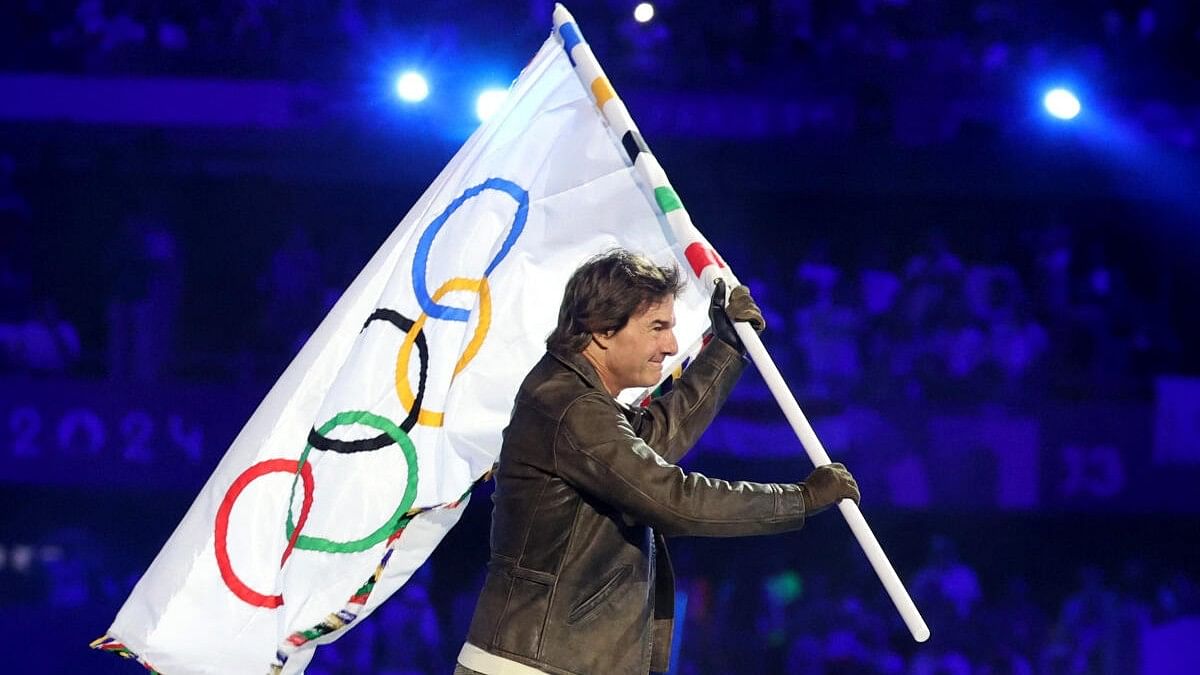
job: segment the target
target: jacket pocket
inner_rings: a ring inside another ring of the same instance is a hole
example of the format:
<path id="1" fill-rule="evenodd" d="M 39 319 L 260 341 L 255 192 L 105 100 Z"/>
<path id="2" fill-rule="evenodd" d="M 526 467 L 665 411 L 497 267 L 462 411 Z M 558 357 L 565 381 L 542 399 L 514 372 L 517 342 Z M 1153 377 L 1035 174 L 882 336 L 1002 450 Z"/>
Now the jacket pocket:
<path id="1" fill-rule="evenodd" d="M 587 597 L 572 608 L 568 615 L 566 622 L 569 625 L 573 625 L 586 619 L 603 605 L 605 601 L 620 584 L 632 571 L 632 565 L 623 565 L 609 575 L 597 589 Z"/>
<path id="2" fill-rule="evenodd" d="M 500 619 L 496 624 L 491 643 L 504 651 L 534 659 L 540 658 L 544 628 L 550 604 L 552 585 L 541 581 L 528 578 L 531 571 L 514 568 L 508 574 L 507 596 Z"/>

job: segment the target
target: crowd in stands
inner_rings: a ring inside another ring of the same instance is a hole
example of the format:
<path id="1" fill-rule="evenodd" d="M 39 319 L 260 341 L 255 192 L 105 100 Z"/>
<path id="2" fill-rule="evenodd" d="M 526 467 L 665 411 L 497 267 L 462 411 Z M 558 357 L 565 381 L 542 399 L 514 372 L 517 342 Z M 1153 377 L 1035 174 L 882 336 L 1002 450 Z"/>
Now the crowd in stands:
<path id="1" fill-rule="evenodd" d="M 998 221 L 989 228 L 1011 230 L 1001 251 L 989 251 L 991 239 L 970 227 L 930 229 L 907 251 L 895 251 L 887 238 L 848 245 L 811 226 L 819 236 L 783 255 L 767 243 L 752 251 L 735 248 L 726 253 L 767 313 L 766 345 L 803 400 L 811 404 L 933 403 L 946 406 L 997 403 L 1015 407 L 1052 398 L 1147 399 L 1156 374 L 1194 370 L 1182 336 L 1196 327 L 1177 307 L 1190 296 L 1173 293 L 1170 266 L 1137 259 L 1142 254 L 1120 250 L 1102 229 L 1051 223 L 1017 229 Z M 12 161 L 0 161 L 0 213 L 6 245 L 0 252 L 0 284 L 6 299 L 0 318 L 0 368 L 7 373 L 96 375 L 143 382 L 201 375 L 210 379 L 270 381 L 299 348 L 371 252 L 370 240 L 333 234 L 318 217 L 285 224 L 277 237 L 264 232 L 257 251 L 231 265 L 211 264 L 228 253 L 224 242 L 203 236 L 206 248 L 192 251 L 180 224 L 187 196 L 165 194 L 142 202 L 119 217 L 103 253 L 84 252 L 99 284 L 76 301 L 54 289 L 69 285 L 55 265 L 33 268 L 35 258 L 19 251 L 46 252 L 53 261 L 62 242 L 36 241 L 38 215 L 11 181 Z M 214 320 L 223 313 L 240 313 L 238 321 Z"/>
<path id="2" fill-rule="evenodd" d="M 1029 566 L 1029 561 L 982 560 L 960 552 L 953 537 L 936 533 L 927 539 L 926 559 L 904 579 L 933 636 L 927 644 L 915 644 L 864 560 L 848 551 L 829 551 L 816 541 L 807 542 L 805 556 L 780 551 L 778 537 L 747 539 L 736 563 L 692 547 L 696 539 L 673 543 L 677 571 L 677 653 L 673 672 L 688 675 L 741 672 L 828 675 L 845 673 L 885 675 L 1074 674 L 1121 675 L 1143 672 L 1181 672 L 1164 666 L 1195 661 L 1200 627 L 1200 581 L 1193 570 L 1152 559 L 1134 550 L 1114 551 L 1099 563 L 1066 550 L 1048 557 L 1049 573 L 1030 580 L 1018 569 L 1005 572 L 1005 565 Z M 86 643 L 102 634 L 138 577 L 142 561 L 116 550 L 85 529 L 53 530 L 19 565 L 16 555 L 0 558 L 0 613 L 12 630 L 33 620 L 53 621 L 59 631 L 34 631 L 25 646 L 47 648 L 84 672 L 118 672 L 115 657 L 87 652 Z M 449 572 L 445 561 L 462 553 L 436 555 L 372 615 L 335 642 L 319 648 L 307 672 L 317 675 L 345 675 L 368 672 L 384 675 L 420 675 L 449 671 L 465 636 L 481 580 L 479 574 L 464 580 Z M 810 553 L 817 549 L 839 564 L 818 562 Z M 52 636 L 70 636 L 74 644 L 45 643 Z M 751 560 L 784 561 L 763 568 Z M 486 540 L 486 529 L 473 534 Z"/>
<path id="3" fill-rule="evenodd" d="M 927 562 L 913 574 L 908 587 L 928 626 L 937 627 L 935 640 L 917 647 L 864 563 L 847 565 L 841 580 L 789 570 L 770 575 L 739 573 L 696 575 L 683 583 L 688 604 L 678 673 L 693 674 L 741 671 L 806 674 L 850 673 L 934 675 L 1065 673 L 1142 673 L 1143 636 L 1178 619 L 1194 620 L 1200 609 L 1200 595 L 1194 579 L 1177 570 L 1151 581 L 1142 560 L 1130 560 L 1109 579 L 1099 567 L 1083 564 L 1053 598 L 1039 597 L 1028 581 L 1015 574 L 984 579 L 976 567 L 960 558 L 950 538 L 934 535 Z"/>
<path id="4" fill-rule="evenodd" d="M 659 0 L 655 20 L 645 24 L 633 20 L 633 1 L 608 0 L 574 7 L 590 40 L 613 68 L 652 82 L 690 87 L 716 83 L 777 87 L 781 82 L 835 88 L 847 73 L 877 72 L 879 82 L 901 75 L 971 83 L 978 77 L 1000 76 L 1024 68 L 1043 68 L 1065 58 L 1087 72 L 1103 72 L 1115 61 L 1132 70 L 1125 79 L 1131 86 L 1149 86 L 1145 73 L 1162 82 L 1166 64 L 1185 69 L 1200 53 L 1200 10 L 1185 0 L 1151 0 L 1109 3 L 1023 3 L 1012 0 L 982 0 L 945 6 L 901 0 L 723 2 L 716 0 Z M 553 1 L 533 0 L 513 6 L 474 2 L 392 3 L 369 0 L 312 1 L 226 0 L 199 5 L 158 0 L 24 0 L 8 10 L 13 20 L 0 22 L 0 63 L 9 70 L 61 70 L 101 74 L 128 73 L 317 78 L 346 76 L 381 49 L 458 59 L 480 45 L 507 55 L 526 36 L 531 43 L 547 32 Z M 784 61 L 788 68 L 764 67 Z"/>
<path id="5" fill-rule="evenodd" d="M 0 243 L 0 298 L 4 298 L 0 305 L 0 371 L 38 373 L 67 372 L 79 361 L 83 347 L 79 334 L 72 322 L 60 312 L 54 301 L 36 296 L 33 287 L 32 228 L 33 224 L 30 206 L 13 185 L 14 162 L 10 156 L 0 154 Z"/>
<path id="6" fill-rule="evenodd" d="M 866 244 L 850 259 L 834 260 L 821 240 L 806 249 L 789 275 L 787 269 L 773 277 L 749 277 L 748 284 L 768 311 L 769 323 L 781 329 L 766 336 L 769 348 L 810 401 L 928 401 L 943 405 L 987 403 L 1019 404 L 1050 395 L 1070 398 L 1085 390 L 1096 398 L 1127 398 L 1145 394 L 1151 375 L 1182 366 L 1182 345 L 1161 298 L 1142 296 L 1130 286 L 1127 268 L 1107 256 L 1108 243 L 1095 234 L 1052 225 L 1024 233 L 1012 259 L 972 259 L 955 250 L 945 233 L 933 230 L 920 250 L 890 265 L 883 244 Z"/>

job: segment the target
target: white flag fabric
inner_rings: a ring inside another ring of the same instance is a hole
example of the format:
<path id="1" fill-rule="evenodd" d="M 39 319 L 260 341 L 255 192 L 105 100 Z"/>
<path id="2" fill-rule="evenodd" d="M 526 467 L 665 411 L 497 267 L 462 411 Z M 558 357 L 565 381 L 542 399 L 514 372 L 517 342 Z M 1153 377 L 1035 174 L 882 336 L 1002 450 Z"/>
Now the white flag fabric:
<path id="1" fill-rule="evenodd" d="M 468 491 L 495 463 L 517 386 L 544 351 L 568 276 L 584 260 L 615 245 L 644 253 L 660 264 L 678 263 L 693 276 L 676 305 L 679 344 L 696 346 L 707 327 L 708 284 L 714 275 L 733 278 L 694 227 L 564 7 L 557 7 L 553 33 L 513 85 L 501 109 L 472 135 L 352 283 L 248 421 L 183 519 L 95 647 L 137 659 L 153 670 L 170 673 L 302 673 L 317 645 L 332 640 L 372 611 L 409 578 L 458 519 Z M 689 354 L 679 353 L 663 372 L 672 372 Z"/>

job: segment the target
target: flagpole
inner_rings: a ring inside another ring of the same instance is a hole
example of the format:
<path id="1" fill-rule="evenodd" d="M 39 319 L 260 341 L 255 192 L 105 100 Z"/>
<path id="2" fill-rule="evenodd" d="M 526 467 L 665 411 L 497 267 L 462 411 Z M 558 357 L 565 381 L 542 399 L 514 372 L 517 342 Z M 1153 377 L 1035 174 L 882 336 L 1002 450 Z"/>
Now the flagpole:
<path id="1" fill-rule="evenodd" d="M 735 328 L 750 356 L 814 465 L 818 467 L 832 463 L 830 458 L 755 330 L 747 322 L 736 322 Z M 930 637 L 930 631 L 872 531 L 857 504 L 844 498 L 838 503 L 838 507 L 898 611 L 916 641 L 924 642 Z"/>
<path id="2" fill-rule="evenodd" d="M 725 279 L 730 288 L 739 285 L 732 272 L 695 227 L 661 167 L 641 136 L 631 116 L 611 85 L 569 11 L 561 4 L 556 4 L 554 12 L 554 30 L 571 60 L 574 70 L 626 153 L 631 164 L 650 192 L 647 196 L 661 211 L 664 223 L 683 253 L 684 260 L 695 274 L 694 282 L 711 294 L 716 278 Z M 916 641 L 925 642 L 931 633 L 856 504 L 842 499 L 838 507 L 883 585 Z M 830 464 L 831 460 L 755 331 L 747 323 L 736 323 L 735 328 L 808 455 L 816 466 Z"/>

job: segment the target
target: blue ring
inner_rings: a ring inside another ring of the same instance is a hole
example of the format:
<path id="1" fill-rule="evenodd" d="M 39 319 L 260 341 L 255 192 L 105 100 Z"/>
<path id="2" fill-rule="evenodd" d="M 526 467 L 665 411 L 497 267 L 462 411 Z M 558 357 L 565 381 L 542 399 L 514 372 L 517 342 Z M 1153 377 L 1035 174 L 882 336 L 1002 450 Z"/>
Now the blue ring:
<path id="1" fill-rule="evenodd" d="M 489 275 L 508 253 L 521 234 L 527 218 L 529 201 L 528 192 L 513 182 L 500 178 L 490 178 L 481 183 L 469 188 L 447 206 L 431 223 L 422 235 L 416 249 L 412 271 L 414 294 L 424 313 L 433 318 L 467 322 L 471 311 L 436 303 L 429 294 L 425 279 L 428 258 L 433 241 L 442 227 L 451 215 L 466 202 L 486 190 L 497 190 L 509 195 L 518 203 L 509 232 L 496 256 L 489 264 L 484 273 L 485 277 Z"/>

